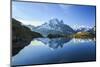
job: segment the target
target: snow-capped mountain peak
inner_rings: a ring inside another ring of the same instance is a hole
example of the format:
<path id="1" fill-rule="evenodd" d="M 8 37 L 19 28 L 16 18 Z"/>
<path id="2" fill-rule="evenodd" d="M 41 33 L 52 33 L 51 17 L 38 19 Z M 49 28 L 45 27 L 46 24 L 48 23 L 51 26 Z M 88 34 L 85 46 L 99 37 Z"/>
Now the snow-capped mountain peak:
<path id="1" fill-rule="evenodd" d="M 57 18 L 53 18 L 55 19 L 52 19 L 47 22 L 46 22 L 43 24 L 37 27 L 40 28 L 45 28 L 51 30 L 61 30 L 60 27 L 60 25 L 63 25 L 63 21 L 61 20 L 60 22 Z"/>
<path id="2" fill-rule="evenodd" d="M 63 20 L 59 20 L 57 18 L 51 19 L 43 24 L 39 26 L 32 30 L 38 32 L 44 35 L 53 34 L 60 34 L 64 35 L 65 34 L 70 34 L 74 33 L 74 30 L 69 26 L 63 23 Z"/>
<path id="3" fill-rule="evenodd" d="M 55 25 L 59 24 L 63 24 L 63 21 L 62 20 L 60 21 L 56 18 L 49 20 L 49 24 L 55 24 Z"/>

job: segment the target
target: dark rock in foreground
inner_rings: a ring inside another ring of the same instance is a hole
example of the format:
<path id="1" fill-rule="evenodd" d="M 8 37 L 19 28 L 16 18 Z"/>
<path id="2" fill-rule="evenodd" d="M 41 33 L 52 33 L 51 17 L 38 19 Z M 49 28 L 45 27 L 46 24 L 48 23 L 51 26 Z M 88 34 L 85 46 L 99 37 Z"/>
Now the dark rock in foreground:
<path id="1" fill-rule="evenodd" d="M 18 21 L 14 19 L 12 19 L 12 56 L 14 56 L 16 54 L 22 49 L 29 44 L 30 44 L 30 43 L 33 38 L 42 37 L 42 35 L 36 32 L 31 31 L 30 29 L 23 25 Z"/>

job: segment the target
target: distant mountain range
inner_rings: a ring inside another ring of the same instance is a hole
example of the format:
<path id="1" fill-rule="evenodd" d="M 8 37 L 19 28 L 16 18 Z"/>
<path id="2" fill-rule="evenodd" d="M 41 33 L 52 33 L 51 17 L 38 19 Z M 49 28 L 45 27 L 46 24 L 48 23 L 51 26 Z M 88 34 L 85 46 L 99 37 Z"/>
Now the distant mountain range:
<path id="1" fill-rule="evenodd" d="M 82 27 L 75 30 L 77 32 L 86 32 L 92 28 L 88 28 Z"/>
<path id="2" fill-rule="evenodd" d="M 79 32 L 88 32 L 95 33 L 94 28 L 90 29 L 92 28 L 87 28 L 81 27 L 83 28 L 75 29 L 75 30 L 68 25 L 66 24 L 64 24 L 63 20 L 58 20 L 57 18 L 53 18 L 55 19 L 52 19 L 47 22 L 46 22 L 43 24 L 39 26 L 35 27 L 31 25 L 27 25 L 27 27 L 31 29 L 31 30 L 39 33 L 43 35 L 44 36 L 48 36 L 50 34 L 57 35 L 55 34 L 64 35 L 68 35 L 73 34 Z"/>
<path id="3" fill-rule="evenodd" d="M 88 32 L 96 36 L 96 26 L 94 26 L 94 27 L 88 30 L 87 32 Z"/>

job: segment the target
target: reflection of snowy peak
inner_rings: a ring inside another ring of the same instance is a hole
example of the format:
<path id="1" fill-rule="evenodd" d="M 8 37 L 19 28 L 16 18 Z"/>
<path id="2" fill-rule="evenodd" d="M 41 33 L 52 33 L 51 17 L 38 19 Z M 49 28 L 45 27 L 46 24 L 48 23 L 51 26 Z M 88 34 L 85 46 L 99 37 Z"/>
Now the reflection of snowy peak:
<path id="1" fill-rule="evenodd" d="M 69 26 L 63 23 L 63 20 L 59 21 L 58 19 L 50 19 L 52 20 L 48 20 L 50 21 L 43 24 L 32 29 L 32 31 L 35 31 L 41 33 L 42 35 L 46 35 L 47 36 L 49 34 L 62 34 L 62 35 L 66 34 L 70 34 L 74 33 L 74 30 Z"/>
<path id="2" fill-rule="evenodd" d="M 63 47 L 64 43 L 66 43 L 70 41 L 72 39 L 68 38 L 66 39 L 62 38 L 64 39 L 60 38 L 55 38 L 51 39 L 47 38 L 36 38 L 36 40 L 40 41 L 46 45 L 47 45 L 52 48 L 55 49 L 60 48 L 58 47 Z"/>

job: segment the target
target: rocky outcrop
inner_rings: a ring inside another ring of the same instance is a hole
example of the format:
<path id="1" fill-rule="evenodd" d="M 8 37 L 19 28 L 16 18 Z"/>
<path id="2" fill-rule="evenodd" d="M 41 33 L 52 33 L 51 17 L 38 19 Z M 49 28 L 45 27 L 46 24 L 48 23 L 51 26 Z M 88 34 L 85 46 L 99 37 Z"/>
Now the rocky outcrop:
<path id="1" fill-rule="evenodd" d="M 14 56 L 16 54 L 22 49 L 29 44 L 30 44 L 30 43 L 33 38 L 42 37 L 42 35 L 36 32 L 31 31 L 29 28 L 24 25 L 20 24 L 22 23 L 14 19 L 12 19 L 12 56 Z"/>

